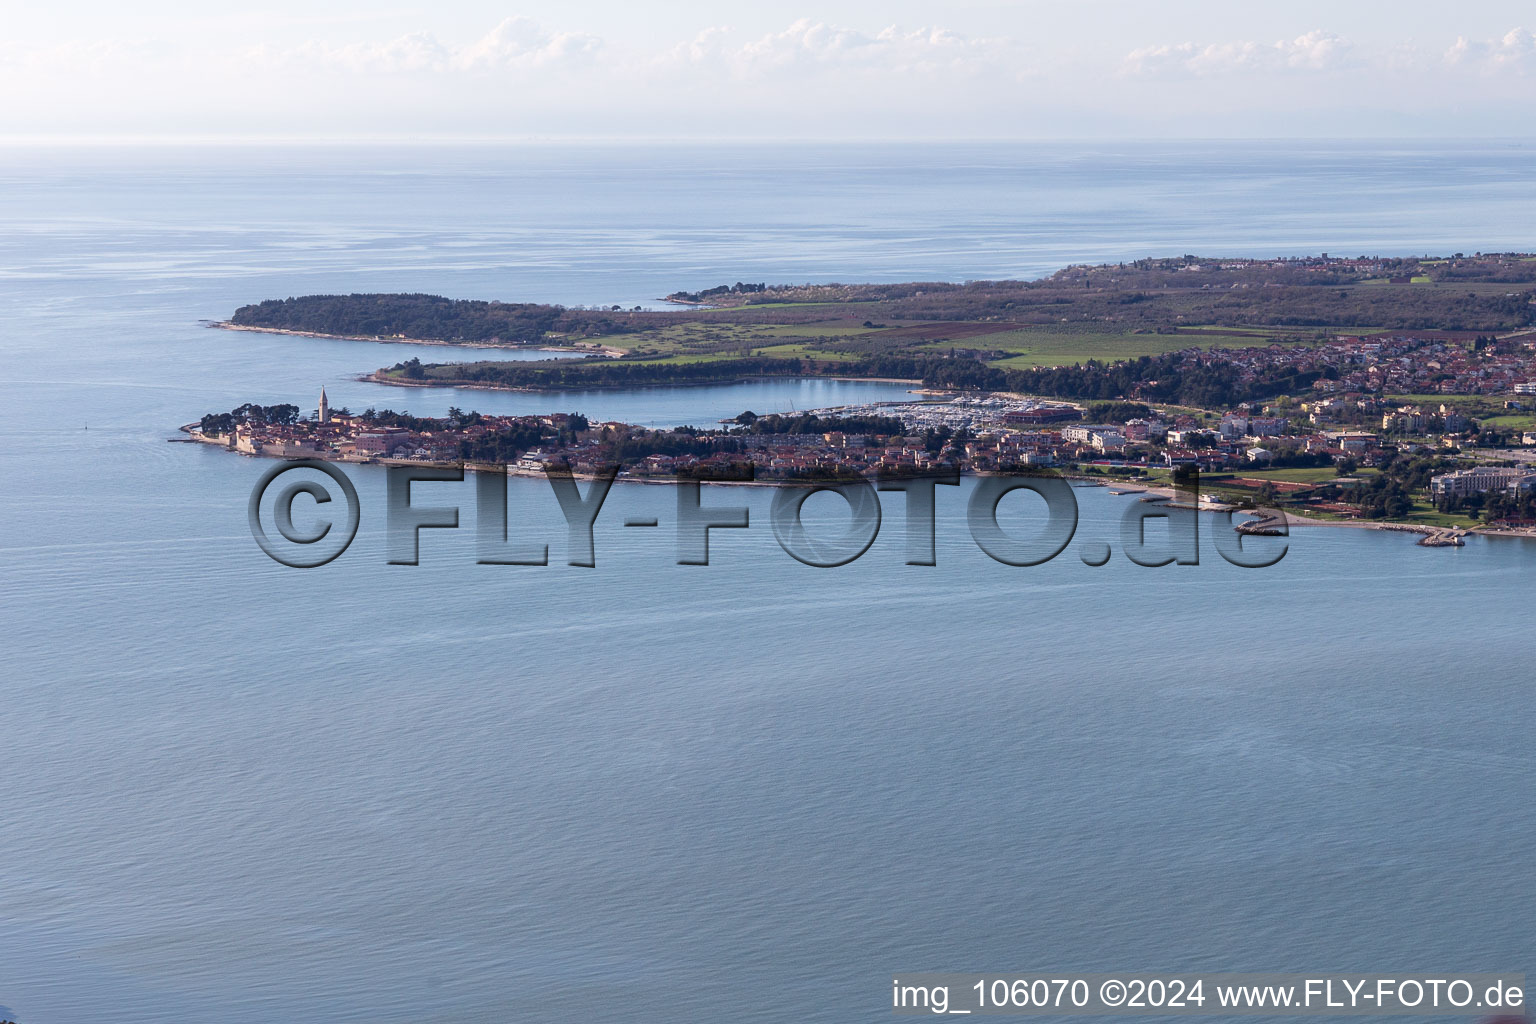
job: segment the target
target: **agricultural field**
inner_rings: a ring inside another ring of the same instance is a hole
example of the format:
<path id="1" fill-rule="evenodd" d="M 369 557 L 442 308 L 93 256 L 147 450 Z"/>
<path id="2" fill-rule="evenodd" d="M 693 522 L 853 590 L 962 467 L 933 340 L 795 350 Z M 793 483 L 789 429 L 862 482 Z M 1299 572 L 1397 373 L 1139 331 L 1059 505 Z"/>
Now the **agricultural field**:
<path id="1" fill-rule="evenodd" d="M 1160 355 L 1189 348 L 1238 348 L 1261 347 L 1277 342 L 1313 341 L 1313 332 L 1301 333 L 1272 328 L 1265 329 L 1217 328 L 1212 327 L 1180 328 L 1168 333 L 1115 332 L 1045 327 L 1026 327 L 973 339 L 972 343 L 1007 352 L 1007 356 L 993 360 L 992 364 L 1006 369 L 1064 365 L 1095 359 L 1104 362 Z"/>
<path id="2" fill-rule="evenodd" d="M 629 357 L 650 362 L 693 362 L 757 356 L 835 361 L 871 354 L 902 351 L 946 355 L 953 351 L 969 353 L 1003 369 L 1075 364 L 1094 359 L 1103 362 L 1158 355 L 1190 348 L 1241 348 L 1267 345 L 1274 342 L 1315 343 L 1316 331 L 1278 328 L 1225 328 L 1206 326 L 1168 329 L 1164 332 L 1092 329 L 1073 325 L 1029 325 L 1013 323 L 934 321 L 879 323 L 842 318 L 793 324 L 738 324 L 714 322 L 678 322 L 638 333 L 605 337 L 603 343 L 625 350 Z"/>

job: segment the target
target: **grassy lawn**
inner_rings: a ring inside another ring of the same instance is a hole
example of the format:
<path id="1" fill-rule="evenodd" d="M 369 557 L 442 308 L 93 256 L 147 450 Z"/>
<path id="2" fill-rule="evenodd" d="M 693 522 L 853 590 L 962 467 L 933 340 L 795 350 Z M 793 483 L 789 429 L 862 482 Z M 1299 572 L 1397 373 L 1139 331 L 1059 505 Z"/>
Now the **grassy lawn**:
<path id="1" fill-rule="evenodd" d="M 679 323 L 659 329 L 634 334 L 605 337 L 603 341 L 639 356 L 665 358 L 688 355 L 702 356 L 712 354 L 718 356 L 727 351 L 738 356 L 763 339 L 762 331 L 747 325 L 708 323 Z M 775 342 L 783 339 L 774 337 L 768 340 Z"/>
<path id="2" fill-rule="evenodd" d="M 1461 515 L 1442 513 L 1428 503 L 1416 501 L 1412 512 L 1406 517 L 1406 521 L 1417 524 L 1447 527 L 1469 528 L 1481 524 L 1480 520 Z"/>
<path id="3" fill-rule="evenodd" d="M 804 343 L 788 343 L 756 348 L 752 350 L 752 355 L 773 358 L 800 358 L 824 361 L 843 361 L 853 358 L 847 353 L 840 353 L 820 350 Z"/>
<path id="4" fill-rule="evenodd" d="M 849 354 L 830 352 L 814 347 L 817 341 L 858 336 L 872 331 L 849 321 L 834 321 L 799 325 L 772 325 L 684 322 L 635 334 L 607 336 L 601 340 L 639 357 L 689 361 L 739 357 L 753 353 L 782 358 L 848 359 Z"/>
<path id="5" fill-rule="evenodd" d="M 1489 403 L 1494 400 L 1482 396 L 1428 394 L 1394 394 L 1385 396 L 1383 401 L 1394 404 L 1446 404 L 1460 409 Z"/>
<path id="6" fill-rule="evenodd" d="M 1226 326 L 1210 324 L 1181 326 L 1177 334 L 1135 333 L 1129 328 L 1083 324 L 1047 324 L 1023 326 L 999 323 L 996 331 L 928 342 L 918 337 L 890 339 L 891 350 L 917 353 L 969 349 L 996 350 L 1007 354 L 990 364 L 1004 369 L 1077 364 L 1092 359 L 1108 362 L 1162 354 L 1189 348 L 1242 348 L 1268 345 L 1274 341 L 1314 344 L 1319 330 L 1251 325 Z M 638 356 L 661 359 L 683 356 L 722 358 L 722 352 L 737 356 L 754 352 L 772 357 L 830 359 L 857 358 L 853 354 L 830 352 L 816 343 L 855 338 L 927 322 L 883 320 L 879 327 L 864 327 L 847 303 L 790 303 L 746 307 L 742 310 L 817 307 L 840 310 L 844 315 L 807 323 L 771 324 L 683 321 L 633 334 L 607 336 L 600 340 Z M 976 325 L 958 320 L 970 329 Z"/>
<path id="7" fill-rule="evenodd" d="M 1209 334 L 1240 337 L 1245 336 L 1280 337 L 1289 332 L 1288 328 L 1254 326 L 1250 327 L 1241 326 L 1197 325 L 1188 327 L 1182 326 L 1178 329 L 1180 334 Z"/>
<path id="8" fill-rule="evenodd" d="M 1339 478 L 1335 466 L 1322 467 L 1267 469 L 1239 469 L 1230 471 L 1233 475 L 1254 479 L 1282 481 L 1296 483 L 1326 483 Z M 1360 476 L 1373 474 L 1377 472 L 1373 469 L 1366 469 L 1352 475 Z M 1213 480 L 1213 484 L 1220 483 Z"/>
<path id="9" fill-rule="evenodd" d="M 914 352 L 945 352 L 953 348 L 1000 350 L 1009 354 L 991 364 L 1005 369 L 1074 364 L 1093 359 L 1109 361 L 1159 355 L 1188 348 L 1237 348 L 1267 345 L 1274 339 L 1310 342 L 1313 335 L 1284 328 L 1199 326 L 1182 329 L 1176 334 L 1137 334 L 1125 329 L 1099 329 L 1083 325 L 1038 325 L 939 341 L 913 339 L 895 344 L 896 349 Z M 693 355 L 703 359 L 708 351 L 719 359 L 727 348 L 732 356 L 752 352 L 779 358 L 847 359 L 852 356 L 816 347 L 818 339 L 854 338 L 884 329 L 908 326 L 907 322 L 886 321 L 881 328 L 866 328 L 849 317 L 802 324 L 774 325 L 684 322 L 638 334 L 606 337 L 604 342 L 645 357 L 664 358 Z"/>
<path id="10" fill-rule="evenodd" d="M 1044 325 L 1038 328 L 1014 330 L 974 337 L 954 343 L 955 347 L 972 347 L 1002 350 L 1013 354 L 990 363 L 1001 368 L 1027 368 L 1080 363 L 1090 359 L 1110 361 L 1158 355 L 1194 347 L 1242 348 L 1268 345 L 1276 333 L 1217 333 L 1215 329 L 1202 329 L 1174 334 L 1134 334 L 1127 331 L 1099 331 L 1069 330 Z M 950 343 L 930 347 L 949 348 Z"/>
<path id="11" fill-rule="evenodd" d="M 853 336 L 872 333 L 876 330 L 906 326 L 910 323 L 906 321 L 886 321 L 881 328 L 866 328 L 857 323 L 846 320 L 837 320 L 799 324 L 777 325 L 754 325 L 749 329 L 753 335 L 765 338 L 796 338 L 839 337 Z"/>
<path id="12" fill-rule="evenodd" d="M 1514 431 L 1527 431 L 1536 429 L 1536 416 L 1525 414 L 1514 413 L 1484 418 L 1480 421 L 1484 424 L 1505 432 Z"/>

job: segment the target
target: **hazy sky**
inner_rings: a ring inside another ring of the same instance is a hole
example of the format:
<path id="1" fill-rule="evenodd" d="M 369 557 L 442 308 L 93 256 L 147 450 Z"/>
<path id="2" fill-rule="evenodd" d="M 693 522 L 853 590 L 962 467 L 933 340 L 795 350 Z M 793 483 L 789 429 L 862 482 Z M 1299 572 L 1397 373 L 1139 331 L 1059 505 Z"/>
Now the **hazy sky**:
<path id="1" fill-rule="evenodd" d="M 1077 3 L 1006 0 L 810 0 L 792 5 L 727 5 L 690 0 L 652 4 L 596 0 L 267 2 L 228 8 L 188 0 L 12 5 L 0 44 L 0 131 L 11 135 L 450 136 L 611 136 L 963 138 L 1222 136 L 1522 136 L 1536 123 L 1536 7 L 1507 0 L 1449 3 L 1439 0 L 1299 0 L 1267 5 L 1202 0 Z"/>

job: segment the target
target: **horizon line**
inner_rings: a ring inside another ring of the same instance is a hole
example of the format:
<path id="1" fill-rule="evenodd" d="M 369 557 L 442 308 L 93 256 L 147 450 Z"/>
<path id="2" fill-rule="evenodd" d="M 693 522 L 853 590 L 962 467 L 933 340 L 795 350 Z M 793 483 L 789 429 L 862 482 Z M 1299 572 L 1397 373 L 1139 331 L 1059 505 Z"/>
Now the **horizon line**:
<path id="1" fill-rule="evenodd" d="M 271 146 L 436 145 L 707 145 L 823 145 L 827 146 L 880 145 L 936 146 L 957 145 L 1082 144 L 1289 143 L 1428 144 L 1438 142 L 1475 142 L 1520 146 L 1536 144 L 1536 137 L 1528 135 L 1186 135 L 958 136 L 948 137 L 878 136 L 855 137 L 791 136 L 766 137 L 761 135 L 733 136 L 575 134 L 555 135 L 544 133 L 494 135 L 438 134 L 378 134 L 332 135 L 175 133 L 0 133 L 0 146 L 219 146 L 267 145 Z"/>

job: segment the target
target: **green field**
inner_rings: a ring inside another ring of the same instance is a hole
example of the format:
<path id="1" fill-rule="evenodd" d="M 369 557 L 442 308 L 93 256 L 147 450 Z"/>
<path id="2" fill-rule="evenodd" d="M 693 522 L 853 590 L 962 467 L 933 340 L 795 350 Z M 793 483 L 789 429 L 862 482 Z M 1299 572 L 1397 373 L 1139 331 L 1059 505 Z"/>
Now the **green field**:
<path id="1" fill-rule="evenodd" d="M 832 361 L 856 358 L 860 352 L 841 348 L 867 338 L 870 344 L 895 351 L 936 352 L 963 349 L 1006 353 L 990 363 L 1001 368 L 1023 368 L 1081 363 L 1090 359 L 1109 361 L 1159 355 L 1188 348 L 1237 348 L 1267 345 L 1277 339 L 1311 344 L 1317 332 L 1275 328 L 1196 326 L 1165 334 L 1099 329 L 1084 325 L 1046 325 L 1023 327 L 1002 324 L 997 332 L 930 341 L 881 333 L 928 324 L 934 333 L 942 332 L 948 323 L 889 321 L 868 328 L 851 317 L 794 324 L 764 324 L 685 321 L 632 334 L 606 336 L 603 342 L 644 358 L 680 362 L 707 361 L 751 355 Z"/>
<path id="2" fill-rule="evenodd" d="M 1502 432 L 1523 431 L 1536 430 L 1536 416 L 1520 413 L 1511 413 L 1488 417 L 1479 420 L 1483 426 L 1490 426 Z"/>
<path id="3" fill-rule="evenodd" d="M 1409 523 L 1444 527 L 1469 528 L 1481 525 L 1480 520 L 1461 515 L 1442 513 L 1426 502 L 1415 500 L 1414 509 L 1404 520 L 1395 520 Z"/>
<path id="4" fill-rule="evenodd" d="M 823 321 L 806 324 L 766 325 L 754 325 L 750 328 L 755 335 L 768 338 L 842 337 L 868 334 L 875 330 L 907 326 L 907 323 L 887 323 L 879 328 L 867 328 L 853 321 L 837 320 L 839 321 Z"/>
<path id="5" fill-rule="evenodd" d="M 847 354 L 824 350 L 804 343 L 790 343 L 760 347 L 753 350 L 752 354 L 777 358 L 799 358 L 824 361 L 834 361 L 849 358 Z"/>
<path id="6" fill-rule="evenodd" d="M 1282 329 L 1259 330 L 1244 328 L 1199 327 L 1168 334 L 1101 331 L 1048 326 L 1043 326 L 971 338 L 954 345 L 1001 350 L 1014 353 L 990 364 L 1004 368 L 1023 368 L 1072 364 L 1089 360 L 1112 361 L 1158 355 L 1190 348 L 1242 348 L 1267 346 L 1274 340 L 1289 337 Z"/>
<path id="7" fill-rule="evenodd" d="M 1261 469 L 1250 470 L 1245 468 L 1230 471 L 1233 475 L 1246 478 L 1281 481 L 1293 483 L 1326 483 L 1337 479 L 1339 475 L 1335 467 L 1324 467 Z M 1372 474 L 1377 472 L 1371 468 L 1352 475 L 1358 476 Z M 1220 481 L 1212 481 L 1214 486 Z"/>

